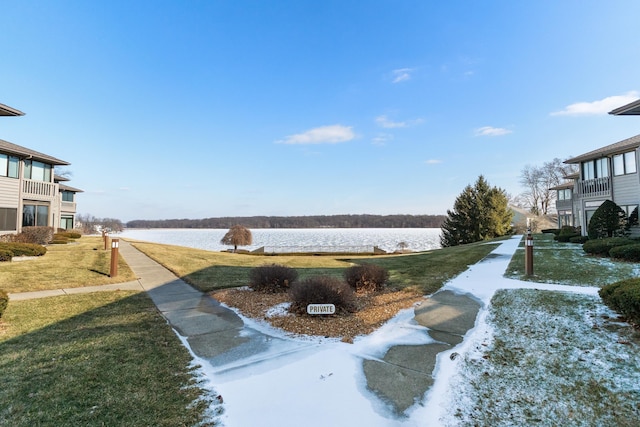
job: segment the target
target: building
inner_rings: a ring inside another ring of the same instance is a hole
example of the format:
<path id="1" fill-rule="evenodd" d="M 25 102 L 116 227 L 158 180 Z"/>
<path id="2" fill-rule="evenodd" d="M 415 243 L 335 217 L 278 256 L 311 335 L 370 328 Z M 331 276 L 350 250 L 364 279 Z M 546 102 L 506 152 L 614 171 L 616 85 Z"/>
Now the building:
<path id="1" fill-rule="evenodd" d="M 557 190 L 556 208 L 558 212 L 558 226 L 569 225 L 580 227 L 583 235 L 587 235 L 587 226 L 595 210 L 606 200 L 611 200 L 623 209 L 628 217 L 637 216 L 640 203 L 640 175 L 638 171 L 638 165 L 640 158 L 640 134 L 632 137 L 594 150 L 567 160 L 563 163 L 570 164 L 575 164 L 579 166 L 579 172 L 565 177 L 568 181 L 552 189 Z M 640 99 L 609 112 L 613 115 L 640 115 Z M 640 229 L 635 228 L 632 234 L 640 234 Z"/>
<path id="2" fill-rule="evenodd" d="M 68 186 L 64 183 L 67 179 L 54 174 L 55 166 L 68 166 L 68 162 L 0 139 L 0 234 L 13 234 L 21 232 L 23 227 L 30 226 L 50 226 L 55 229 L 59 228 L 70 229 L 74 227 L 75 223 L 76 206 L 75 197 L 81 190 Z M 20 116 L 25 114 L 20 111 L 0 103 L 0 116 Z"/>

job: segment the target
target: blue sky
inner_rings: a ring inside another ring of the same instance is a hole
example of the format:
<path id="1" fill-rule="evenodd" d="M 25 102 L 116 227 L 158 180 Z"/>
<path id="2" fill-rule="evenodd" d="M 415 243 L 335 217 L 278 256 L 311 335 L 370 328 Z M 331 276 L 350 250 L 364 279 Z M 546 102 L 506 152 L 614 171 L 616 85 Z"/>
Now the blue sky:
<path id="1" fill-rule="evenodd" d="M 499 1 L 195 1 L 57 1 L 1 2 L 0 23 L 5 40 L 0 46 L 0 102 L 26 112 L 24 117 L 0 119 L 0 138 L 69 161 L 72 186 L 85 190 L 78 197 L 80 213 L 123 220 L 268 215 L 369 214 L 444 214 L 467 184 L 472 184 L 480 174 L 513 196 L 523 191 L 518 182 L 523 166 L 575 156 L 640 133 L 640 118 L 609 116 L 608 111 L 640 97 L 639 2 L 633 0 Z"/>

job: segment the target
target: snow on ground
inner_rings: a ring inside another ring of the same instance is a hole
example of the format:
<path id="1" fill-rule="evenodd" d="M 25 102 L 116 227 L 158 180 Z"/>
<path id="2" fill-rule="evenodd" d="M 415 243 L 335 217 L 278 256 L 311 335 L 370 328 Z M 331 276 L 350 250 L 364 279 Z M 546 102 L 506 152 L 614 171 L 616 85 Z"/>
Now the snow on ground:
<path id="1" fill-rule="evenodd" d="M 197 360 L 213 388 L 224 397 L 224 409 L 220 419 L 226 427 L 265 426 L 344 426 L 365 425 L 373 427 L 483 425 L 524 425 L 534 422 L 540 425 L 551 425 L 562 415 L 571 425 L 579 409 L 558 397 L 558 390 L 569 387 L 578 380 L 592 387 L 591 381 L 602 387 L 616 387 L 634 402 L 640 397 L 640 372 L 637 347 L 612 343 L 614 332 L 605 331 L 594 338 L 590 332 L 597 327 L 597 317 L 606 311 L 597 296 L 597 288 L 533 283 L 504 278 L 503 274 L 521 238 L 515 237 L 504 242 L 484 261 L 472 266 L 442 288 L 472 295 L 484 304 L 473 329 L 468 332 L 463 343 L 453 349 L 440 353 L 434 374 L 436 384 L 425 394 L 425 399 L 408 410 L 407 417 L 398 417 L 367 388 L 362 368 L 362 358 L 381 358 L 391 346 L 401 344 L 421 344 L 432 342 L 425 329 L 413 322 L 413 309 L 405 310 L 371 335 L 359 338 L 352 344 L 320 339 L 304 349 L 245 368 L 225 370 L 211 367 L 206 360 Z M 562 295 L 576 295 L 572 303 L 577 307 L 571 314 L 544 312 L 546 304 L 533 304 L 531 295 L 559 295 L 544 291 L 563 291 Z M 580 371 L 582 376 L 570 375 L 556 382 L 548 380 L 548 369 Z M 288 340 L 292 338 L 264 324 L 257 324 L 250 319 L 242 319 L 258 329 Z M 509 302 L 490 308 L 490 300 L 501 289 L 527 291 L 500 291 L 498 295 Z M 562 351 L 549 361 L 543 360 L 552 344 L 557 344 Z M 593 418 L 584 419 L 573 425 L 589 425 Z M 625 367 L 630 364 L 636 366 L 632 373 Z M 542 406 L 548 408 L 541 414 L 535 411 Z M 601 420 L 607 421 L 605 408 Z M 508 358 L 493 361 L 491 357 Z M 531 334 L 514 333 L 524 330 Z"/>

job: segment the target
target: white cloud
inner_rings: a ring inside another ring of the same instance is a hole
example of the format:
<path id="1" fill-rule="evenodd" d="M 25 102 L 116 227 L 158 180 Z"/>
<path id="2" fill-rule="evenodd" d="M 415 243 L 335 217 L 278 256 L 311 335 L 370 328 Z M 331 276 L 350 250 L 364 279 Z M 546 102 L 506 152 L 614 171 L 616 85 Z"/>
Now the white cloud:
<path id="1" fill-rule="evenodd" d="M 388 119 L 388 117 L 384 115 L 383 115 L 376 117 L 375 122 L 380 126 L 384 128 L 397 128 L 406 127 L 408 123 L 404 122 L 394 122 Z"/>
<path id="2" fill-rule="evenodd" d="M 512 131 L 504 128 L 497 128 L 490 126 L 486 126 L 476 129 L 475 130 L 475 136 L 490 136 L 492 137 L 497 136 L 501 136 L 506 135 L 512 133 Z"/>
<path id="3" fill-rule="evenodd" d="M 565 115 L 573 116 L 586 115 L 594 115 L 605 114 L 614 109 L 634 101 L 639 98 L 639 93 L 636 91 L 631 91 L 626 94 L 607 97 L 601 100 L 589 102 L 580 102 L 569 105 L 562 110 L 550 113 L 552 116 Z"/>
<path id="4" fill-rule="evenodd" d="M 415 70 L 412 68 L 403 68 L 399 69 L 396 69 L 392 71 L 393 78 L 392 83 L 399 83 L 401 82 L 410 80 L 412 76 L 411 73 Z"/>
<path id="5" fill-rule="evenodd" d="M 375 145 L 382 146 L 386 145 L 387 142 L 393 139 L 393 135 L 384 133 L 379 133 L 376 137 L 372 138 L 372 143 Z"/>
<path id="6" fill-rule="evenodd" d="M 421 119 L 416 119 L 407 121 L 395 122 L 391 120 L 385 115 L 377 116 L 375 120 L 380 127 L 385 128 L 402 128 L 419 124 L 424 121 Z"/>
<path id="7" fill-rule="evenodd" d="M 289 144 L 332 144 L 346 142 L 354 139 L 356 136 L 351 127 L 340 125 L 331 125 L 314 128 L 302 133 L 291 135 L 282 140 L 277 141 L 278 143 Z"/>
<path id="8" fill-rule="evenodd" d="M 427 160 L 423 163 L 430 165 L 438 164 L 442 163 L 442 160 L 436 159 L 431 159 Z"/>

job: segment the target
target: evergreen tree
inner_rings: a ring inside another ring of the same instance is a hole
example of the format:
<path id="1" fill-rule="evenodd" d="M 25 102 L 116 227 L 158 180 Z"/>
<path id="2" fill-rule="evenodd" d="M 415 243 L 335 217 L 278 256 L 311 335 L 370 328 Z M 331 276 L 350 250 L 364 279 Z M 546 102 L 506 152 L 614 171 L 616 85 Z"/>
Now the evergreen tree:
<path id="1" fill-rule="evenodd" d="M 508 234 L 511 230 L 512 212 L 508 207 L 508 200 L 504 190 L 489 185 L 481 174 L 473 187 L 469 184 L 455 200 L 453 210 L 448 210 L 446 218 L 441 228 L 442 232 L 441 243 L 443 247 L 453 246 L 491 239 Z"/>
<path id="2" fill-rule="evenodd" d="M 628 232 L 629 224 L 625 211 L 611 200 L 605 200 L 594 213 L 589 222 L 588 227 L 588 235 L 590 239 L 613 237 L 622 237 Z"/>

